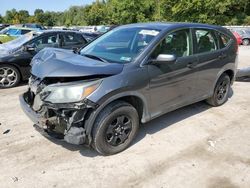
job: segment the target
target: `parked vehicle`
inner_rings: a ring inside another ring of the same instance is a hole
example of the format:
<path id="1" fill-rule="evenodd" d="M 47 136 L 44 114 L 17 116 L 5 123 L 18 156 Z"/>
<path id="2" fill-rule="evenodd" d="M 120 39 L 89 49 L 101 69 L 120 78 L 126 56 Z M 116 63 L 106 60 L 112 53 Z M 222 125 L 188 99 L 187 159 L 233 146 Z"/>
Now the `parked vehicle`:
<path id="1" fill-rule="evenodd" d="M 0 31 L 0 44 L 3 43 L 10 41 L 20 36 L 30 32 L 35 30 L 30 28 L 14 27 L 8 27 Z"/>
<path id="2" fill-rule="evenodd" d="M 114 154 L 122 151 L 128 147 L 138 132 L 139 124 L 147 122 L 161 115 L 187 105 L 200 101 L 205 100 L 212 106 L 219 106 L 228 101 L 230 86 L 234 82 L 236 66 L 236 59 L 238 47 L 236 39 L 230 31 L 222 27 L 210 25 L 185 23 L 147 23 L 127 25 L 119 27 L 103 35 L 84 47 L 77 53 L 60 49 L 44 49 L 32 59 L 32 76 L 29 81 L 29 90 L 20 96 L 20 102 L 24 111 L 36 125 L 35 126 L 42 134 L 63 138 L 66 142 L 74 144 L 89 144 L 100 154 L 107 155 Z"/>
<path id="3" fill-rule="evenodd" d="M 242 42 L 242 38 L 237 32 L 233 32 L 233 34 L 235 37 L 237 41 L 238 45 L 241 45 L 243 41 Z"/>
<path id="4" fill-rule="evenodd" d="M 41 30 L 45 30 L 47 29 L 43 26 L 39 24 L 31 23 L 25 23 L 27 24 L 23 24 L 22 27 L 29 28 L 31 28 Z"/>
<path id="5" fill-rule="evenodd" d="M 66 31 L 44 31 L 42 34 L 16 47 L 11 50 L 9 50 L 9 54 L 4 56 L 0 57 L 0 88 L 8 88 L 13 87 L 18 85 L 21 80 L 27 80 L 30 76 L 30 63 L 33 57 L 41 50 L 46 47 L 60 48 L 67 49 L 73 49 L 79 48 L 88 43 L 87 41 L 80 32 Z"/>
<path id="6" fill-rule="evenodd" d="M 5 28 L 9 26 L 9 24 L 0 24 L 0 31 Z"/>
<path id="7" fill-rule="evenodd" d="M 250 30 L 244 29 L 234 29 L 234 32 L 236 32 L 241 36 L 242 40 L 242 44 L 246 46 L 250 44 Z"/>

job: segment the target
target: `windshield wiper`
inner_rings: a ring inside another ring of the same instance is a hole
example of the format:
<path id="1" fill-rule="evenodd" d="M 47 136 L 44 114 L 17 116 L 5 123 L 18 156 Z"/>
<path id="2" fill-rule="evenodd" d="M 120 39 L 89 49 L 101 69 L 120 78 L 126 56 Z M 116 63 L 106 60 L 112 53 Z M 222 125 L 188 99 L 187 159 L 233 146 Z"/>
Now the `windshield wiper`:
<path id="1" fill-rule="evenodd" d="M 83 54 L 84 56 L 89 58 L 101 61 L 106 63 L 110 63 L 108 61 L 100 57 L 94 55 L 88 54 Z"/>

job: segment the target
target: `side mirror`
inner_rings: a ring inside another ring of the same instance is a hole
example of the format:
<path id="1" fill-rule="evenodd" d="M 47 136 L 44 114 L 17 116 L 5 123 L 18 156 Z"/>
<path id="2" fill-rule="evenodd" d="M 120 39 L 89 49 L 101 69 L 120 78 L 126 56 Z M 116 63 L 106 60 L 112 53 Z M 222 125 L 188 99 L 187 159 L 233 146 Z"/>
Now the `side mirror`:
<path id="1" fill-rule="evenodd" d="M 75 47 L 72 47 L 73 52 L 77 54 L 78 52 L 79 54 L 79 48 Z"/>
<path id="2" fill-rule="evenodd" d="M 153 60 L 153 63 L 162 63 L 173 62 L 177 59 L 175 55 L 173 54 L 159 54 L 155 60 Z"/>
<path id="3" fill-rule="evenodd" d="M 28 52 L 30 52 L 35 51 L 35 47 L 31 45 L 28 45 L 24 47 L 24 50 Z"/>

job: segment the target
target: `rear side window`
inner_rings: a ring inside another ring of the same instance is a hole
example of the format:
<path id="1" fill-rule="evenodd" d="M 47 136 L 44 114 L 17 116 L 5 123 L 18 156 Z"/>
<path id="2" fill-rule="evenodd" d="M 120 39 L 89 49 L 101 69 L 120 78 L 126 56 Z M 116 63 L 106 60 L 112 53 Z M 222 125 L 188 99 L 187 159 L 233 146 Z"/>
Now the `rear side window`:
<path id="1" fill-rule="evenodd" d="M 228 46 L 229 42 L 230 42 L 231 38 L 225 35 L 226 34 L 218 33 L 219 38 L 220 42 L 220 47 L 223 48 L 227 46 Z"/>
<path id="2" fill-rule="evenodd" d="M 85 44 L 86 42 L 81 35 L 73 33 L 65 33 L 67 34 L 63 34 L 64 40 L 64 44 L 65 46 L 76 45 L 81 44 Z"/>
<path id="3" fill-rule="evenodd" d="M 213 32 L 212 30 L 198 29 L 195 30 L 196 41 L 197 53 L 211 52 L 217 50 L 218 48 L 216 37 Z"/>

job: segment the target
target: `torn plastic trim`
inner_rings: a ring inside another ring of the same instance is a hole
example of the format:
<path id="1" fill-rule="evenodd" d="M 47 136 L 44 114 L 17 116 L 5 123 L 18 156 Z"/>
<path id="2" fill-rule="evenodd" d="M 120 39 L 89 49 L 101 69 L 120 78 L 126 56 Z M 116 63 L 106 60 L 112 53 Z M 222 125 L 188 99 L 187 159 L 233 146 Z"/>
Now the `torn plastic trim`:
<path id="1" fill-rule="evenodd" d="M 250 77 L 250 67 L 248 67 L 246 68 L 238 69 L 236 75 L 237 78 L 244 77 Z"/>
<path id="2" fill-rule="evenodd" d="M 238 81 L 249 82 L 250 80 L 250 67 L 245 68 L 239 69 L 238 68 L 236 75 L 236 81 Z"/>
<path id="3" fill-rule="evenodd" d="M 49 103 L 45 104 L 47 110 L 45 111 L 49 112 L 49 110 L 53 110 L 55 114 L 51 117 L 47 117 L 48 121 L 50 121 L 54 127 L 51 131 L 56 130 L 59 128 L 63 129 L 64 140 L 69 143 L 78 145 L 83 144 L 86 142 L 86 132 L 84 124 L 85 123 L 86 115 L 89 110 L 94 110 L 99 106 L 88 99 L 84 99 L 82 102 L 65 104 L 53 104 Z M 56 118 L 56 122 L 54 122 L 50 119 L 54 117 Z"/>

